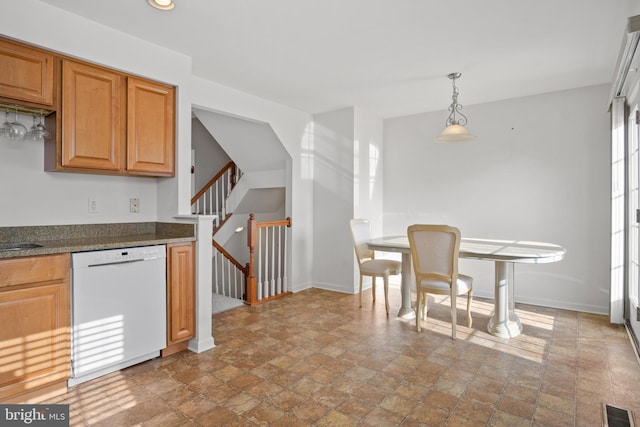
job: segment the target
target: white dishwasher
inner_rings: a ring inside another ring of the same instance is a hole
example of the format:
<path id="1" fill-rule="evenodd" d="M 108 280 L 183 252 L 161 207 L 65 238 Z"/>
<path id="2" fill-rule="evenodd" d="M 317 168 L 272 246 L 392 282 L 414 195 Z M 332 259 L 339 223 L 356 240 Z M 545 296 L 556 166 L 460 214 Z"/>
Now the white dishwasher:
<path id="1" fill-rule="evenodd" d="M 166 348 L 166 247 L 162 245 L 72 253 L 72 377 L 67 383 L 72 386 L 158 356 L 161 349 Z"/>

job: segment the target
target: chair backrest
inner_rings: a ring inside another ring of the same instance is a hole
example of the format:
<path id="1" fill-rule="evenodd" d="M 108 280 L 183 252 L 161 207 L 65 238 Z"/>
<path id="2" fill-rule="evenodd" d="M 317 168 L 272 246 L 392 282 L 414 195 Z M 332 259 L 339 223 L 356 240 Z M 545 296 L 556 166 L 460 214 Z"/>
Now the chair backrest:
<path id="1" fill-rule="evenodd" d="M 374 258 L 374 251 L 368 248 L 367 242 L 370 240 L 370 222 L 366 219 L 350 219 L 350 226 L 356 255 L 359 264 L 363 260 Z"/>
<path id="2" fill-rule="evenodd" d="M 429 276 L 447 280 L 451 283 L 451 280 L 458 275 L 458 256 L 461 236 L 459 229 L 445 225 L 416 224 L 408 227 L 408 237 L 410 245 L 413 266 L 415 273 L 417 279 Z"/>

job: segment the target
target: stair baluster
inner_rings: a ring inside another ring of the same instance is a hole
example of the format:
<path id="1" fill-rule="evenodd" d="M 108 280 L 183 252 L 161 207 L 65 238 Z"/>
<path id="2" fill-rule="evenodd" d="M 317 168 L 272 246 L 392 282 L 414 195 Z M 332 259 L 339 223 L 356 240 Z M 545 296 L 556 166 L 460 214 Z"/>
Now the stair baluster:
<path id="1" fill-rule="evenodd" d="M 280 298 L 291 293 L 288 289 L 286 275 L 287 266 L 286 261 L 287 257 L 286 244 L 287 239 L 286 230 L 291 227 L 291 219 L 266 222 L 256 222 L 254 214 L 250 214 L 247 226 L 249 253 L 249 263 L 247 267 L 246 286 L 247 303 L 253 306 L 269 300 Z"/>
<path id="2" fill-rule="evenodd" d="M 192 213 L 197 214 L 214 215 L 218 216 L 214 231 L 220 227 L 228 218 L 231 214 L 228 210 L 227 203 L 227 199 L 230 193 L 242 175 L 240 169 L 231 161 L 226 164 L 210 181 L 201 188 L 191 200 L 192 209 Z"/>
<path id="3" fill-rule="evenodd" d="M 247 304 L 254 305 L 290 294 L 287 281 L 287 238 L 286 229 L 291 227 L 291 219 L 267 222 L 256 222 L 254 214 L 250 214 L 247 229 L 247 238 L 249 249 L 249 263 L 244 267 L 213 239 L 213 275 L 212 292 L 233 298 L 244 299 Z M 227 198 L 243 174 L 233 162 L 229 162 L 191 199 L 193 214 L 217 215 L 218 219 L 213 230 L 214 235 L 233 213 L 228 211 Z M 257 247 L 257 270 L 256 265 L 256 245 Z"/>

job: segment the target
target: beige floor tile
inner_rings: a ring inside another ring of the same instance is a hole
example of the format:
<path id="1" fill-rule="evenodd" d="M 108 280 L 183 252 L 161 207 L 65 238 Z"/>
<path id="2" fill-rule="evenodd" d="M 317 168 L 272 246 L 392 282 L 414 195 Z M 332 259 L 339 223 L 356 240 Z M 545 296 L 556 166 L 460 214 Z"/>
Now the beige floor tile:
<path id="1" fill-rule="evenodd" d="M 357 297 L 313 288 L 255 307 L 245 306 L 214 315 L 212 325 L 217 347 L 200 355 L 186 351 L 161 359 L 155 359 L 74 387 L 54 403 L 69 403 L 72 426 L 190 426 L 386 426 L 601 426 L 603 402 L 627 408 L 640 408 L 640 367 L 623 327 L 609 324 L 606 316 L 524 305 L 516 305 L 524 326 L 522 335 L 509 340 L 494 337 L 485 332 L 493 302 L 475 298 L 472 305 L 473 328 L 465 327 L 464 310 L 459 309 L 458 340 L 451 340 L 449 300 L 429 299 L 429 316 L 419 334 L 414 321 L 395 317 L 400 301 L 399 289 L 392 287 L 390 294 L 392 314 L 386 317 L 381 286 L 374 304 L 369 290 L 364 292 L 364 307 L 358 308 Z"/>

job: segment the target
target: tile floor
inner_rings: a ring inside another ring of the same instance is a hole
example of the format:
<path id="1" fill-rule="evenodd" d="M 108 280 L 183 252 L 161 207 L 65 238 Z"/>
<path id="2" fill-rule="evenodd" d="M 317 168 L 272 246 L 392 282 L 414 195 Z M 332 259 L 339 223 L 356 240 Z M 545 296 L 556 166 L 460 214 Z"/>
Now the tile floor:
<path id="1" fill-rule="evenodd" d="M 421 333 L 416 333 L 414 321 L 385 316 L 383 295 L 379 288 L 377 303 L 371 304 L 371 291 L 365 292 L 363 309 L 357 307 L 357 296 L 312 289 L 254 308 L 242 307 L 212 316 L 216 348 L 198 355 L 185 352 L 162 359 L 156 359 L 74 387 L 56 403 L 70 403 L 71 425 L 141 426 L 309 426 L 602 426 L 602 402 L 632 410 L 640 417 L 640 367 L 623 327 L 609 324 L 605 316 L 523 305 L 516 306 L 524 326 L 524 333 L 512 340 L 498 339 L 485 332 L 492 302 L 475 298 L 472 308 L 473 328 L 466 328 L 464 298 L 459 300 L 458 340 L 450 339 L 449 300 L 430 299 L 430 311 Z M 400 305 L 399 289 L 391 289 L 392 307 Z"/>

